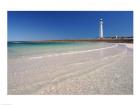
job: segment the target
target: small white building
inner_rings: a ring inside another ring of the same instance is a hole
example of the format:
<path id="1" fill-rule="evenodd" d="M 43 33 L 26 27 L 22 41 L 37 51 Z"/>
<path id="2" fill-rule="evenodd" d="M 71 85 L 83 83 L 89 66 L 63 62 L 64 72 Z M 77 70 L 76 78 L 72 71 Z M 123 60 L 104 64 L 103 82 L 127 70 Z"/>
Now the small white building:
<path id="1" fill-rule="evenodd" d="M 118 39 L 118 36 L 116 34 L 115 38 Z"/>

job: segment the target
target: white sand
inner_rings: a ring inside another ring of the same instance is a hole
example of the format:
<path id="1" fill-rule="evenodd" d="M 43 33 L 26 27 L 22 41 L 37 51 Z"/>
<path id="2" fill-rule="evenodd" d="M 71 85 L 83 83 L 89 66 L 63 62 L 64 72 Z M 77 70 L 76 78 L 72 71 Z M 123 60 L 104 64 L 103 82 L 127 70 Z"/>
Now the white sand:
<path id="1" fill-rule="evenodd" d="M 121 45 L 125 45 L 127 47 L 131 49 L 133 49 L 133 44 L 131 43 L 120 43 Z"/>
<path id="2" fill-rule="evenodd" d="M 46 94 L 44 95 L 51 94 L 87 94 L 85 95 L 92 94 L 133 94 L 133 52 L 132 45 L 128 44 L 124 44 L 127 46 L 121 45 L 123 44 L 118 44 L 118 46 L 108 48 L 95 51 L 91 51 L 83 53 L 66 54 L 59 56 L 46 57 L 40 56 L 36 59 L 23 58 L 21 59 L 9 59 L 8 62 L 8 94 Z"/>

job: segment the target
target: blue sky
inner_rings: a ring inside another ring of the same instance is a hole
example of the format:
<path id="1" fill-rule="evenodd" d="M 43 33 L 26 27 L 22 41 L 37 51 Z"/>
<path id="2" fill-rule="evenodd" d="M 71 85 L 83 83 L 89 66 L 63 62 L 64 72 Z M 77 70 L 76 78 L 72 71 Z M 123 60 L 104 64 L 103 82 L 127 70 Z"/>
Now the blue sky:
<path id="1" fill-rule="evenodd" d="M 106 37 L 115 35 L 124 36 L 129 36 L 133 35 L 133 12 L 131 11 L 8 11 L 8 41 L 21 41 L 42 40 L 52 40 L 71 39 L 75 39 L 94 38 L 98 38 L 99 34 L 99 19 L 103 17 L 104 25 L 104 36 Z"/>

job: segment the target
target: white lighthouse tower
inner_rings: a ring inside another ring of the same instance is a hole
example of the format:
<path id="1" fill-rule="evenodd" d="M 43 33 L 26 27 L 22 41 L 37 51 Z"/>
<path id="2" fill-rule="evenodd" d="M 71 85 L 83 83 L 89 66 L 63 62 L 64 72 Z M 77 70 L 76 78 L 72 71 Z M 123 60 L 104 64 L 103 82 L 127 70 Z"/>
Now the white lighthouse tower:
<path id="1" fill-rule="evenodd" d="M 102 40 L 103 36 L 103 19 L 101 17 L 99 24 L 100 24 L 99 31 L 99 36 Z"/>

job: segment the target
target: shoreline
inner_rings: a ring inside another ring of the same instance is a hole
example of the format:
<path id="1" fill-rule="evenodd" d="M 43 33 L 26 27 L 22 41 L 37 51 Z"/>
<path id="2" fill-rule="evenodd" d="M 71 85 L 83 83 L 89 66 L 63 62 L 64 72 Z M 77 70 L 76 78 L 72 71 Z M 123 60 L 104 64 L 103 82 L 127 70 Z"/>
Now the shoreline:
<path id="1" fill-rule="evenodd" d="M 68 55 L 78 54 L 82 54 L 92 52 L 96 52 L 102 50 L 110 49 L 118 46 L 116 44 L 111 46 L 105 47 L 94 49 L 87 50 L 77 51 L 73 51 L 64 53 L 56 54 L 58 53 L 51 55 L 44 56 L 46 57 L 44 58 L 49 57 L 54 57 L 55 55 L 55 57 L 59 56 Z M 39 56 L 37 57 L 31 57 L 29 58 L 30 60 L 37 59 L 41 59 L 45 57 Z"/>
<path id="2" fill-rule="evenodd" d="M 123 43 L 113 43 L 119 46 L 113 47 L 107 47 L 107 50 L 104 48 L 85 51 L 79 52 L 83 54 L 80 54 L 76 51 L 75 54 L 66 53 L 68 54 L 61 54 L 64 56 L 60 56 L 56 55 L 51 57 L 47 57 L 41 58 L 43 57 L 33 58 L 37 60 L 35 60 L 29 61 L 26 57 L 21 59 L 9 59 L 8 57 L 8 95 L 29 95 L 33 94 L 40 95 L 55 95 L 53 94 L 61 95 L 65 95 L 69 94 L 76 95 L 94 95 L 98 94 L 99 95 L 103 94 L 106 95 L 110 94 L 119 95 L 123 94 L 124 95 L 128 95 L 126 94 L 132 95 L 133 93 L 133 51 L 125 47 L 129 46 L 127 47 L 132 47 L 133 44 Z M 123 45 L 118 45 L 121 44 Z"/>
<path id="3" fill-rule="evenodd" d="M 133 49 L 133 43 L 118 43 L 121 45 L 125 45 L 127 48 L 132 49 Z"/>

